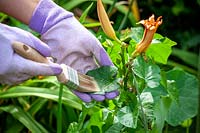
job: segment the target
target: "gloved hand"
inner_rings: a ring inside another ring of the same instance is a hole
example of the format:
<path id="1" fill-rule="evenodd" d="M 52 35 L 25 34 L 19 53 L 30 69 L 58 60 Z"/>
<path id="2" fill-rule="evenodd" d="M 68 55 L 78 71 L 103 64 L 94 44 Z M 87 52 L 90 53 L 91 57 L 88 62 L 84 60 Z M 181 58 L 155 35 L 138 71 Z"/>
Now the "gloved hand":
<path id="1" fill-rule="evenodd" d="M 71 12 L 66 11 L 54 3 L 50 0 L 41 0 L 37 6 L 30 21 L 29 26 L 34 30 L 38 32 L 42 35 L 41 38 L 52 50 L 52 56 L 57 59 L 57 63 L 61 64 L 62 63 L 68 65 L 82 73 L 86 73 L 89 70 L 96 68 L 100 65 L 101 66 L 109 66 L 113 65 L 110 59 L 98 40 L 84 27 L 78 22 Z M 79 98 L 86 102 L 89 102 L 93 99 L 97 101 L 102 101 L 107 98 L 108 99 L 113 99 L 120 93 L 116 90 L 113 91 L 102 94 L 82 93 L 77 91 L 73 91 Z"/>
<path id="2" fill-rule="evenodd" d="M 20 83 L 34 76 L 41 75 L 53 75 L 60 74 L 62 71 L 60 65 L 53 63 L 48 65 L 31 61 L 24 58 L 15 53 L 12 47 L 12 43 L 15 41 L 19 41 L 29 45 L 39 51 L 42 55 L 46 56 L 50 56 L 50 48 L 45 44 L 31 34 L 27 32 L 17 28 L 8 26 L 3 24 L 0 24 L 0 38 L 1 42 L 0 47 L 0 83 L 5 84 L 10 84 L 8 85 L 16 84 Z"/>

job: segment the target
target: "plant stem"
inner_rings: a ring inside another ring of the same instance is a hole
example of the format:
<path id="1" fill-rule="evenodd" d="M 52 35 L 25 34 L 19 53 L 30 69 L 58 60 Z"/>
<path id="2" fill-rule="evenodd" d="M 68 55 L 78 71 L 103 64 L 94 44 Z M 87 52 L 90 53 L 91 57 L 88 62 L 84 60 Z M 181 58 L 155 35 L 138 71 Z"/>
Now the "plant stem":
<path id="1" fill-rule="evenodd" d="M 112 11 L 116 4 L 116 2 L 119 0 L 114 0 L 112 5 L 111 6 L 108 10 L 107 12 L 108 16 L 109 16 L 109 15 Z"/>
<path id="2" fill-rule="evenodd" d="M 128 76 L 126 66 L 126 62 L 125 57 L 126 59 L 125 55 L 126 49 L 126 44 L 118 39 L 117 37 L 115 41 L 121 45 L 121 55 L 120 53 L 121 57 L 122 64 L 122 68 L 123 82 L 124 80 L 123 85 L 123 89 L 126 90 L 127 90 Z"/>
<path id="3" fill-rule="evenodd" d="M 124 27 L 126 23 L 128 17 L 131 11 L 131 7 L 134 1 L 135 0 L 131 0 L 131 2 L 130 2 L 128 10 L 121 23 L 118 29 L 118 31 L 121 31 Z"/>
<path id="4" fill-rule="evenodd" d="M 189 133 L 189 127 L 186 127 L 186 133 Z"/>
<path id="5" fill-rule="evenodd" d="M 79 132 L 82 128 L 83 126 L 83 124 L 88 113 L 88 109 L 83 105 L 82 106 L 82 112 L 79 117 L 78 124 L 79 124 L 78 128 Z"/>
<path id="6" fill-rule="evenodd" d="M 0 19 L 0 23 L 2 23 L 8 16 L 4 14 L 3 14 Z"/>
<path id="7" fill-rule="evenodd" d="M 124 54 L 125 50 L 125 49 L 122 45 L 122 50 L 120 51 L 122 51 L 121 55 L 122 61 L 122 67 L 124 79 L 124 82 L 123 85 L 125 91 L 127 88 L 127 80 L 126 76 L 127 78 L 126 71 L 126 66 Z"/>
<path id="8" fill-rule="evenodd" d="M 63 89 L 63 85 L 64 84 L 60 83 L 59 95 L 58 106 L 58 113 L 57 126 L 57 133 L 62 133 L 62 97 Z"/>
<path id="9" fill-rule="evenodd" d="M 142 102 L 140 96 L 141 95 L 139 91 L 136 78 L 134 74 L 133 73 L 133 78 L 136 90 L 137 94 L 138 94 L 138 98 L 141 109 L 143 119 L 144 123 L 145 132 L 147 133 L 148 131 L 148 126 L 146 116 L 145 116 L 143 107 Z"/>
<path id="10" fill-rule="evenodd" d="M 167 123 L 165 126 L 165 133 L 168 133 L 168 129 L 169 127 Z"/>

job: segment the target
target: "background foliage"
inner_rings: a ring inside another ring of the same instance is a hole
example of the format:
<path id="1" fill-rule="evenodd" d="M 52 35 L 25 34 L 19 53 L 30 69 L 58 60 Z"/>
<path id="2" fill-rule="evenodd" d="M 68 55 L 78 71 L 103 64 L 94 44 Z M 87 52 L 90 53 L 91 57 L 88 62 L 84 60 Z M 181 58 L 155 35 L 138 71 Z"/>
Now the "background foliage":
<path id="1" fill-rule="evenodd" d="M 143 89 L 138 91 L 142 94 L 137 96 L 137 93 L 129 93 L 135 88 L 125 87 L 120 89 L 121 93 L 120 97 L 114 100 L 111 100 L 100 103 L 95 103 L 87 104 L 83 103 L 64 86 L 63 87 L 56 81 L 55 77 L 47 77 L 43 79 L 34 78 L 18 86 L 0 86 L 0 132 L 26 132 L 30 131 L 35 132 L 58 132 L 62 130 L 64 132 L 117 132 L 145 132 L 145 125 L 152 132 L 199 132 L 199 114 L 197 113 L 198 101 L 198 87 L 200 72 L 200 51 L 199 47 L 200 41 L 200 27 L 198 17 L 200 2 L 199 0 L 178 0 L 180 1 L 173 0 L 169 1 L 161 0 L 137 0 L 138 10 L 128 5 L 131 1 L 113 0 L 103 0 L 104 4 L 117 35 L 126 43 L 131 44 L 128 49 L 124 57 L 128 58 L 128 56 L 133 50 L 133 46 L 141 39 L 143 31 L 140 25 L 136 25 L 138 18 L 145 19 L 154 14 L 157 16 L 163 16 L 163 23 L 158 29 L 157 33 L 154 38 L 153 42 L 160 41 L 161 44 L 167 45 L 169 44 L 174 45 L 173 40 L 178 44 L 173 47 L 172 52 L 166 64 L 151 62 L 146 63 L 142 57 L 138 57 L 133 63 L 134 67 L 133 70 L 136 80 L 131 76 L 129 81 L 137 81 L 139 89 L 144 83 L 148 84 Z M 119 71 L 118 78 L 124 76 L 120 57 L 121 47 L 107 37 L 106 37 L 99 26 L 96 10 L 96 0 L 55 0 L 56 3 L 64 8 L 73 12 L 83 25 L 87 27 L 103 44 Z M 27 26 L 12 18 L 4 14 L 0 14 L 0 22 L 19 27 L 32 32 L 39 37 L 38 34 L 30 30 Z M 58 111 L 59 103 L 59 90 L 63 89 L 62 99 L 62 120 L 60 117 Z M 156 48 L 152 45 L 149 51 Z"/>

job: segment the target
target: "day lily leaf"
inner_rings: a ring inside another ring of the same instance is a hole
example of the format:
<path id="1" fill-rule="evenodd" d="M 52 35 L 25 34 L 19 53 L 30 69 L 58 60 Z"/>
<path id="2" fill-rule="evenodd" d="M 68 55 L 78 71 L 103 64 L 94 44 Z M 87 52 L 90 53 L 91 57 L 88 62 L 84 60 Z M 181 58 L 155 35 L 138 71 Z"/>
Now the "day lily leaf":
<path id="1" fill-rule="evenodd" d="M 190 65 L 195 68 L 198 68 L 198 57 L 199 59 L 198 54 L 194 54 L 196 53 L 188 51 L 184 50 L 181 50 L 177 48 L 173 48 L 172 55 L 173 55 L 179 58 L 185 62 L 186 63 Z"/>
<path id="2" fill-rule="evenodd" d="M 30 114 L 19 107 L 17 106 L 12 105 L 8 106 L 0 107 L 0 110 L 2 110 L 11 114 L 12 116 L 18 120 L 32 132 L 35 133 L 41 132 L 46 133 L 48 133 L 48 131 L 39 123 L 35 120 L 34 119 Z"/>
<path id="3" fill-rule="evenodd" d="M 20 86 L 15 86 L 4 92 L 0 92 L 0 99 L 5 98 L 11 98 L 23 96 L 35 96 L 44 98 L 49 99 L 54 101 L 58 101 L 58 97 L 59 91 L 58 89 L 54 89 L 38 87 Z M 63 93 L 62 101 L 64 105 L 70 106 L 77 109 L 81 110 L 81 104 L 79 103 L 79 99 L 69 91 L 67 90 L 66 89 Z"/>
<path id="4" fill-rule="evenodd" d="M 84 23 L 86 18 L 88 14 L 88 13 L 93 5 L 93 3 L 91 3 L 85 11 L 84 11 L 79 20 L 81 23 Z"/>

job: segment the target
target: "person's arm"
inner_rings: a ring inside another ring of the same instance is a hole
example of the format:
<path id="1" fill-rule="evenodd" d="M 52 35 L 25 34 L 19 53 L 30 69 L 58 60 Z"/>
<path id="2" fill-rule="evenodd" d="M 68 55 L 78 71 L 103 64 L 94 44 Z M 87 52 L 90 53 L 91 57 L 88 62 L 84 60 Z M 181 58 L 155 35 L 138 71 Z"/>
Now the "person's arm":
<path id="1" fill-rule="evenodd" d="M 40 0 L 0 0 L 0 12 L 2 12 L 15 18 L 24 23 L 28 25 L 32 16 L 33 13 L 39 1 Z"/>
<path id="2" fill-rule="evenodd" d="M 57 59 L 56 63 L 61 64 L 65 64 L 73 68 L 82 73 L 86 73 L 88 71 L 96 68 L 100 66 L 114 66 L 111 60 L 102 46 L 98 39 L 83 26 L 74 16 L 72 12 L 67 11 L 55 3 L 51 0 L 0 0 L 0 11 L 12 16 L 28 25 L 33 30 L 37 32 L 41 35 L 41 40 L 49 46 L 52 52 L 51 56 Z M 82 100 L 86 102 L 91 102 L 92 100 L 101 101 L 108 99 L 112 99 L 119 95 L 119 91 L 114 88 L 114 90 L 110 89 L 108 90 L 104 90 L 99 93 L 83 93 L 76 90 L 71 91 L 78 96 Z"/>

